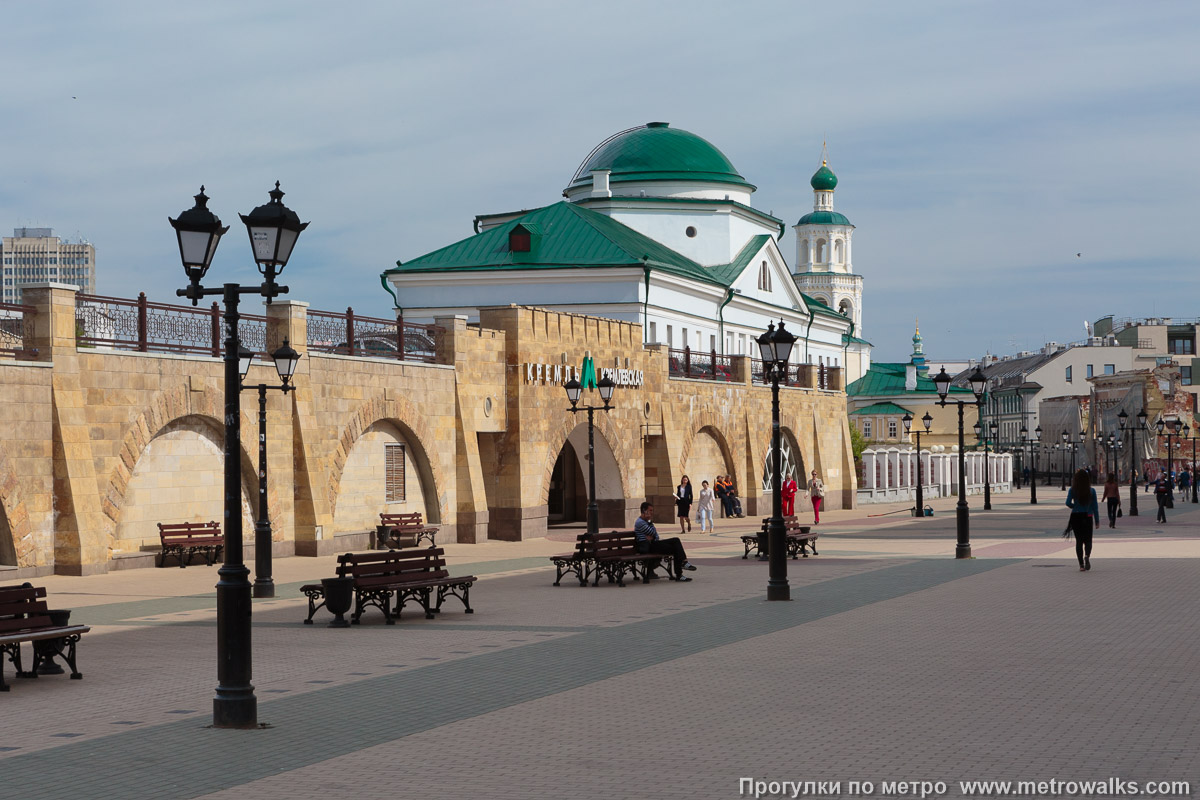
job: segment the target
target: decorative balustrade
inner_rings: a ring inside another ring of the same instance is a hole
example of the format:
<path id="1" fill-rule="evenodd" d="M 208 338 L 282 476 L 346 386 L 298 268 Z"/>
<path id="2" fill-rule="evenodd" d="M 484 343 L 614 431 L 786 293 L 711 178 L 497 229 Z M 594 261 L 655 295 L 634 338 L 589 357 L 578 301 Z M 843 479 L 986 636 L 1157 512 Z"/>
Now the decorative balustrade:
<path id="1" fill-rule="evenodd" d="M 920 458 L 922 491 L 925 499 L 956 495 L 958 490 L 958 452 L 938 446 L 920 451 L 895 447 L 869 448 L 862 453 L 862 476 L 858 490 L 858 502 L 863 503 L 893 502 L 914 499 L 918 472 L 917 459 Z M 1012 491 L 1013 455 L 1008 453 L 985 453 L 981 451 L 967 451 L 965 455 L 966 488 L 968 495 L 983 493 L 986 472 L 992 493 L 1007 493 Z"/>
<path id="2" fill-rule="evenodd" d="M 715 351 L 704 352 L 685 349 L 668 349 L 669 363 L 669 376 L 724 382 L 731 382 L 735 380 L 731 355 L 718 355 Z"/>
<path id="3" fill-rule="evenodd" d="M 149 302 L 143 292 L 135 300 L 86 294 L 76 294 L 76 336 L 79 346 L 141 352 L 172 352 L 220 357 L 223 349 L 222 316 L 217 302 L 205 309 L 188 306 Z M 239 336 L 244 347 L 257 354 L 267 354 L 266 317 L 241 313 L 239 324 Z"/>
<path id="4" fill-rule="evenodd" d="M 307 344 L 310 351 L 352 356 L 386 358 L 433 363 L 436 359 L 436 327 L 397 320 L 358 316 L 350 307 L 343 313 L 309 310 L 307 322 Z"/>
<path id="5" fill-rule="evenodd" d="M 6 303 L 0 303 L 0 355 L 9 355 L 19 358 L 32 358 L 38 353 L 32 346 L 34 333 L 33 326 L 37 310 L 31 306 Z"/>

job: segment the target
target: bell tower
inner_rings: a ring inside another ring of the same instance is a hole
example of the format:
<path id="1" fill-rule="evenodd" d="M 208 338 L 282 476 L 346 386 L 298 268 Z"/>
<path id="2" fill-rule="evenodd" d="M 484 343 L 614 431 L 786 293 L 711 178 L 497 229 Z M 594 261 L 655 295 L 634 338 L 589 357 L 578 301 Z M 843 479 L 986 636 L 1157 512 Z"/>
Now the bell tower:
<path id="1" fill-rule="evenodd" d="M 855 336 L 862 337 L 862 277 L 853 272 L 851 243 L 854 227 L 844 215 L 834 210 L 834 194 L 839 179 L 829 167 L 827 157 L 823 151 L 822 164 L 809 181 L 815 195 L 813 211 L 803 216 L 793 227 L 796 237 L 795 282 L 801 291 L 847 316 L 855 324 Z"/>

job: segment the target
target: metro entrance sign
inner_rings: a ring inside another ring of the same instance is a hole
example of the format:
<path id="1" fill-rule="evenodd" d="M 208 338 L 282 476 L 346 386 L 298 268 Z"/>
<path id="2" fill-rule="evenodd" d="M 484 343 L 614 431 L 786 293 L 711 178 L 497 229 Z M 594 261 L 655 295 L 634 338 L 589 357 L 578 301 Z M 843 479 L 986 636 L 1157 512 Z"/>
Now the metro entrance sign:
<path id="1" fill-rule="evenodd" d="M 587 369 L 590 363 L 590 358 L 585 356 L 584 364 L 578 367 L 568 364 L 558 363 L 550 364 L 546 363 L 528 362 L 521 365 L 525 383 L 554 385 L 563 384 L 573 379 L 578 381 L 584 386 L 588 386 L 605 377 L 610 378 L 617 386 L 640 387 L 644 381 L 644 372 L 639 370 L 616 368 L 593 368 L 589 377 Z"/>

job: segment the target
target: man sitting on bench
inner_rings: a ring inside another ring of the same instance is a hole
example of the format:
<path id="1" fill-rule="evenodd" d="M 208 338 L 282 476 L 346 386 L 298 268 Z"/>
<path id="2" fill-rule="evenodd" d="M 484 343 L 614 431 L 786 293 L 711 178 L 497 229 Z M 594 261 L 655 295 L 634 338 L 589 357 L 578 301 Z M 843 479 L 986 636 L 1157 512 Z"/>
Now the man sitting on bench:
<path id="1" fill-rule="evenodd" d="M 641 513 L 634 526 L 637 551 L 643 554 L 657 554 L 672 555 L 675 568 L 677 581 L 691 581 L 693 578 L 682 576 L 682 570 L 694 571 L 698 569 L 687 561 L 682 542 L 676 537 L 662 540 L 651 520 L 653 513 L 653 504 L 644 501 L 641 505 Z"/>

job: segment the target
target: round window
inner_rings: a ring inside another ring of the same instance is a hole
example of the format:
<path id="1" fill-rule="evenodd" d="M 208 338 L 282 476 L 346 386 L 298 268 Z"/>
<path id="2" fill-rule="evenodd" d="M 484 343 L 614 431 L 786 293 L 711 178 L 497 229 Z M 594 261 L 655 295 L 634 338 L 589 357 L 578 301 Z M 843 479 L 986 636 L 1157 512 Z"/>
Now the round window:
<path id="1" fill-rule="evenodd" d="M 647 418 L 651 416 L 651 406 L 649 402 L 646 402 L 644 408 L 644 413 Z"/>
<path id="2" fill-rule="evenodd" d="M 491 397 L 486 397 L 484 403 L 484 412 L 485 416 L 491 416 L 493 408 L 493 402 Z"/>
<path id="3" fill-rule="evenodd" d="M 697 234 L 697 229 L 693 226 L 688 226 L 685 231 L 686 236 L 690 238 L 694 238 Z"/>

